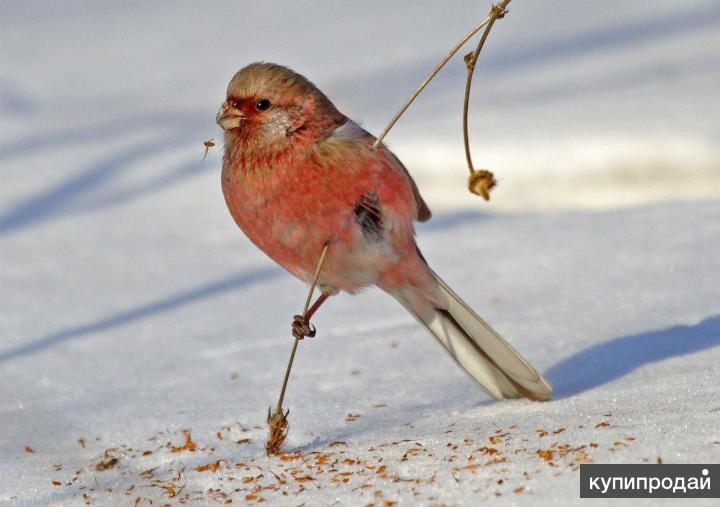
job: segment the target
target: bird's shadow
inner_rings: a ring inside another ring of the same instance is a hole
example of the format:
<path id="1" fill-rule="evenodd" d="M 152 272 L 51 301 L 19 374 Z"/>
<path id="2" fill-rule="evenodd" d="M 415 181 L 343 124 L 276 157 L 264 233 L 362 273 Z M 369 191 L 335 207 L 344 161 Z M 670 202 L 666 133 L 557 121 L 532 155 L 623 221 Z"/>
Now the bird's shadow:
<path id="1" fill-rule="evenodd" d="M 692 353 L 720 345 L 720 315 L 709 317 L 694 325 L 676 325 L 668 328 L 619 337 L 604 343 L 593 345 L 578 352 L 554 365 L 545 374 L 545 378 L 553 385 L 555 399 L 561 399 L 585 392 L 620 378 L 642 366 L 667 359 Z"/>
<path id="2" fill-rule="evenodd" d="M 619 337 L 606 342 L 588 347 L 554 365 L 544 375 L 554 387 L 553 398 L 557 400 L 580 394 L 620 378 L 644 365 L 692 353 L 720 345 L 720 315 L 709 317 L 694 325 L 678 325 L 663 329 Z M 389 424 L 403 424 L 397 416 L 379 413 L 372 417 L 367 417 L 351 428 L 344 427 L 316 437 L 312 441 L 297 445 L 293 450 L 303 452 L 328 446 L 334 442 L 355 439 L 361 435 L 374 432 L 378 426 Z M 439 412 L 452 412 L 464 403 L 462 396 L 452 396 L 429 404 L 417 405 L 409 404 L 403 407 L 395 407 L 396 411 L 408 414 L 415 414 L 419 411 L 428 415 Z M 456 382 L 449 382 L 448 391 L 457 393 L 465 392 Z M 483 400 L 475 404 L 476 408 L 492 404 L 493 400 Z M 499 403 L 517 403 L 514 399 Z M 518 410 L 523 410 L 522 405 L 518 405 Z M 410 428 L 407 434 L 413 434 Z"/>

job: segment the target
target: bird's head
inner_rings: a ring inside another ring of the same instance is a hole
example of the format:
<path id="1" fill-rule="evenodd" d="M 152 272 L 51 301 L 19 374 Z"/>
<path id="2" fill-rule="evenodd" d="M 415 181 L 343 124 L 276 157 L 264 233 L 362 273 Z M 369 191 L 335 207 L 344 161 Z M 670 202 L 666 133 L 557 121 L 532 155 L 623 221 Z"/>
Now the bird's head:
<path id="1" fill-rule="evenodd" d="M 253 63 L 238 71 L 231 80 L 227 89 L 227 96 L 216 118 L 218 124 L 225 132 L 226 151 L 240 149 L 245 156 L 270 156 L 289 149 L 300 148 L 325 136 L 330 130 L 343 122 L 345 118 L 337 110 L 326 96 L 304 77 L 283 66 L 269 63 Z"/>

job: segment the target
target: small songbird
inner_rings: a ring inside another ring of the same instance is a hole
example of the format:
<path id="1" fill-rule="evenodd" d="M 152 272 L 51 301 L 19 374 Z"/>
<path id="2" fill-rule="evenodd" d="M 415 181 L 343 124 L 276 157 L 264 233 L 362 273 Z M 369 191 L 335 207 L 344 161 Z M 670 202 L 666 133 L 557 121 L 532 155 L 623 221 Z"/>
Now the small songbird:
<path id="1" fill-rule="evenodd" d="M 440 343 L 458 364 L 494 399 L 525 397 L 537 400 L 550 400 L 551 388 L 535 369 L 464 303 L 430 268 L 415 243 L 414 221 L 426 222 L 432 215 L 407 170 L 388 148 L 381 144 L 373 150 L 374 137 L 336 109 L 330 100 L 306 78 L 281 65 L 255 62 L 238 71 L 230 81 L 217 121 L 224 131 L 223 194 L 232 217 L 250 240 L 282 267 L 305 282 L 313 282 L 322 252 L 328 247 L 317 282 L 323 294 L 313 308 L 340 291 L 351 293 L 375 285 L 398 300 Z M 306 322 L 294 324 L 294 335 L 299 338 L 313 334 Z"/>

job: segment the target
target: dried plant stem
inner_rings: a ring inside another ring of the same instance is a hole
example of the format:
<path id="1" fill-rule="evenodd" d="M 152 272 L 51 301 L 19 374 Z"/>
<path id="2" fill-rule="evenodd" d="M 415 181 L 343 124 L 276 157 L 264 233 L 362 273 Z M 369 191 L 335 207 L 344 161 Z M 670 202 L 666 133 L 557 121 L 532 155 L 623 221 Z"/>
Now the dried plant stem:
<path id="1" fill-rule="evenodd" d="M 323 248 L 313 279 L 312 283 L 308 292 L 305 303 L 303 312 L 303 316 L 307 318 L 309 308 L 313 293 L 317 284 L 326 256 L 329 246 L 327 242 Z"/>
<path id="2" fill-rule="evenodd" d="M 283 383 L 276 410 L 281 409 L 284 398 L 285 392 L 289 377 L 290 370 L 292 365 L 298 344 L 300 340 L 296 338 L 294 342 Z M 303 314 L 303 318 L 309 321 L 312 316 L 315 312 L 329 296 L 326 294 L 322 294 L 311 307 L 308 308 L 308 304 L 306 304 Z M 308 293 L 312 294 L 313 290 Z"/>
<path id="3" fill-rule="evenodd" d="M 296 353 L 297 347 L 300 340 L 296 338 L 293 343 L 284 378 L 281 389 L 276 408 L 275 412 L 282 412 L 282 403 L 283 403 L 287 385 L 289 380 L 289 376 Z"/>
<path id="4" fill-rule="evenodd" d="M 504 17 L 507 12 L 507 6 L 511 0 L 502 0 L 499 4 L 493 5 L 487 18 L 462 38 L 445 56 L 410 96 L 384 129 L 373 144 L 370 150 L 375 150 L 399 119 L 428 84 L 465 43 L 484 27 L 486 27 L 474 52 L 466 55 L 465 60 L 468 72 L 466 82 L 463 110 L 463 137 L 466 160 L 470 173 L 468 184 L 470 192 L 482 196 L 485 200 L 489 200 L 491 189 L 497 184 L 492 172 L 485 170 L 476 171 L 473 165 L 470 150 L 467 120 L 468 116 L 470 91 L 476 62 L 495 21 Z"/>
<path id="5" fill-rule="evenodd" d="M 467 164 L 471 175 L 472 176 L 475 171 L 472 160 L 469 143 L 468 124 L 468 115 L 470 95 L 472 80 L 477 60 L 482 49 L 495 21 L 503 17 L 507 13 L 506 9 L 511 0 L 503 0 L 498 4 L 491 7 L 490 13 L 487 19 L 487 25 L 474 52 L 466 56 L 467 76 L 464 96 L 463 113 L 463 136 L 464 146 Z"/>
<path id="6" fill-rule="evenodd" d="M 487 17 L 484 21 L 475 27 L 462 38 L 445 56 L 410 96 L 404 104 L 387 125 L 372 145 L 373 151 L 381 143 L 391 129 L 412 103 L 435 76 L 466 42 L 471 38 L 492 20 L 492 15 Z"/>
<path id="7" fill-rule="evenodd" d="M 268 440 L 266 446 L 266 450 L 268 454 L 277 454 L 287 435 L 288 429 L 288 424 L 287 417 L 289 410 L 284 413 L 282 407 L 289 378 L 300 338 L 295 337 L 291 351 L 275 412 L 271 416 L 269 410 L 267 421 L 269 428 Z M 327 298 L 329 296 L 323 293 L 311 307 L 310 304 L 315 289 L 325 260 L 329 245 L 327 243 L 323 248 L 305 303 L 302 317 L 307 322 Z"/>

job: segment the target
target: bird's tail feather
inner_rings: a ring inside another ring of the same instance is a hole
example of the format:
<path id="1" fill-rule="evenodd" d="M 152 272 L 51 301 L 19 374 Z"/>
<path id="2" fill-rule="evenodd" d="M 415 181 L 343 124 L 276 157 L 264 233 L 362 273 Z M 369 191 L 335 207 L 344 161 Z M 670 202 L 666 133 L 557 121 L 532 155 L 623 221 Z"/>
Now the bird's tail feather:
<path id="1" fill-rule="evenodd" d="M 410 305 L 404 304 L 423 326 L 427 328 L 463 369 L 492 397 L 496 399 L 526 397 L 530 399 L 545 401 L 551 398 L 552 388 L 525 359 L 464 303 L 438 276 L 433 273 L 439 288 L 447 302 L 447 308 L 435 308 L 429 316 L 426 311 L 421 317 Z"/>

